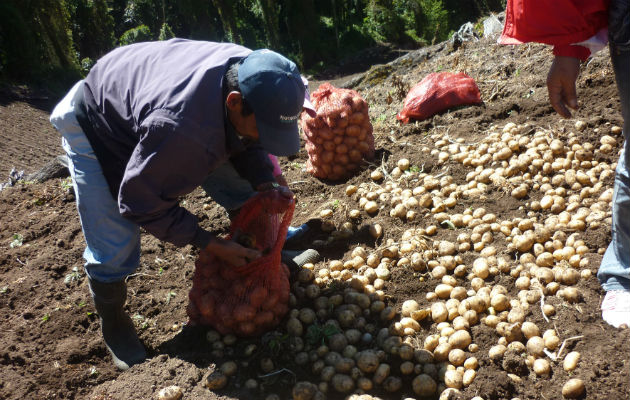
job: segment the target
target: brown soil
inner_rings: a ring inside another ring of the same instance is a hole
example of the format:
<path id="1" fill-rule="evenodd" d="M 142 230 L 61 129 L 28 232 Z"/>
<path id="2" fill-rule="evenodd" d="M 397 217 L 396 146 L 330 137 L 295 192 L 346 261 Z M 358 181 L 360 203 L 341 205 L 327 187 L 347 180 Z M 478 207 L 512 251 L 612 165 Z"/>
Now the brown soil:
<path id="1" fill-rule="evenodd" d="M 191 247 L 177 248 L 144 234 L 141 266 L 128 280 L 130 294 L 127 307 L 148 350 L 149 360 L 123 373 L 115 370 L 100 337 L 98 319 L 90 300 L 82 265 L 83 238 L 71 190 L 58 178 L 41 184 L 22 182 L 0 191 L 0 320 L 3 328 L 0 342 L 0 399 L 150 399 L 164 386 L 177 385 L 185 390 L 184 399 L 221 398 L 263 398 L 273 392 L 286 399 L 295 380 L 320 381 L 306 368 L 298 366 L 284 349 L 283 328 L 278 334 L 245 340 L 217 351 L 205 338 L 205 329 L 188 327 L 185 312 L 196 253 Z M 575 120 L 559 120 L 546 101 L 545 77 L 551 58 L 549 49 L 536 45 L 503 48 L 487 38 L 452 49 L 446 43 L 415 52 L 416 60 L 398 62 L 378 80 L 365 80 L 356 87 L 369 104 L 376 142 L 376 160 L 346 182 L 323 182 L 304 173 L 305 151 L 281 164 L 298 200 L 293 225 L 311 221 L 314 228 L 302 243 L 305 247 L 328 236 L 316 228 L 320 210 L 333 206 L 342 211 L 358 208 L 357 198 L 345 196 L 345 186 L 370 181 L 370 172 L 383 162 L 391 169 L 403 156 L 433 175 L 447 172 L 461 185 L 470 169 L 451 160 L 442 166 L 435 155 L 421 152 L 421 147 L 434 145 L 433 133 L 452 140 L 463 138 L 466 143 L 480 142 L 491 125 L 502 126 L 509 122 L 555 131 L 561 138 L 574 127 Z M 546 323 L 539 307 L 530 307 L 528 318 L 543 330 L 556 329 L 560 338 L 583 336 L 567 344 L 565 351 L 580 351 L 581 359 L 578 369 L 567 374 L 559 363 L 553 363 L 550 377 L 538 378 L 517 359 L 506 357 L 505 363 L 494 364 L 487 356 L 489 347 L 497 343 L 498 334 L 483 324 L 471 328 L 472 338 L 480 346 L 478 377 L 464 392 L 464 398 L 505 399 L 562 399 L 561 388 L 568 379 L 576 376 L 585 382 L 587 399 L 628 399 L 630 376 L 628 350 L 630 330 L 617 330 L 601 321 L 599 307 L 604 295 L 595 277 L 578 283 L 583 300 L 573 306 L 552 295 L 545 301 L 556 306 L 557 315 Z M 61 152 L 58 135 L 47 121 L 55 99 L 35 98 L 12 91 L 0 98 L 0 181 L 5 182 L 12 167 L 32 174 Z M 406 90 L 429 73 L 440 70 L 465 71 L 477 81 L 485 104 L 452 110 L 425 121 L 401 126 L 395 119 Z M 584 67 L 579 82 L 581 106 L 575 117 L 588 123 L 580 139 L 598 145 L 600 136 L 621 123 L 613 76 L 607 52 L 602 52 Z M 364 214 L 355 235 L 319 249 L 325 259 L 315 266 L 322 269 L 330 259 L 346 260 L 357 244 L 373 250 L 389 239 L 397 241 L 408 226 L 384 210 L 372 218 Z M 428 305 L 425 295 L 437 282 L 428 275 L 422 279 L 401 267 L 394 270 L 385 290 L 390 305 L 397 306 L 411 298 Z M 451 211 L 460 213 L 468 207 L 482 207 L 505 220 L 526 216 L 522 201 L 515 200 L 501 188 L 494 187 L 482 198 L 462 201 Z M 186 206 L 201 218 L 203 226 L 225 234 L 229 222 L 224 212 L 199 190 L 186 197 Z M 239 371 L 225 390 L 214 394 L 203 386 L 206 376 L 228 358 L 239 361 Z M 610 223 L 589 229 L 582 235 L 592 252 L 590 269 L 595 273 L 610 237 Z M 273 358 L 277 373 L 263 378 L 258 363 L 265 355 Z M 405 376 L 402 391 L 389 395 L 377 389 L 373 394 L 385 398 L 415 397 Z M 385 237 L 375 243 L 366 232 L 366 224 L 376 222 L 384 227 Z M 432 240 L 454 240 L 460 230 L 440 229 Z M 494 281 L 503 285 L 515 296 L 514 278 L 498 275 Z M 248 359 L 242 352 L 248 343 L 255 343 L 260 350 Z M 420 228 L 435 223 L 430 212 L 417 223 Z M 245 389 L 248 378 L 258 379 L 259 390 Z M 417 338 L 422 341 L 435 328 L 427 324 Z M 500 238 L 494 244 L 500 254 L 506 252 L 506 243 Z M 461 254 L 468 266 L 472 265 L 473 252 Z M 332 82 L 341 87 L 349 78 L 340 76 Z M 520 375 L 520 383 L 507 377 L 507 372 Z M 336 212 L 336 222 L 343 222 L 344 212 Z M 309 305 L 303 298 L 298 307 Z M 340 290 L 340 284 L 326 290 Z M 615 156 L 601 161 L 614 162 Z"/>

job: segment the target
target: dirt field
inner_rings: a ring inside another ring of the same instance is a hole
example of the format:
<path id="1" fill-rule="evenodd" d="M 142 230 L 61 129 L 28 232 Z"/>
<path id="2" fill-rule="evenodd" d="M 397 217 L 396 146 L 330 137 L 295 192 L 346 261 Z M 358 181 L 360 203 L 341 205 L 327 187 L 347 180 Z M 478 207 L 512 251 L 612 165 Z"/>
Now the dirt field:
<path id="1" fill-rule="evenodd" d="M 166 385 L 179 385 L 184 391 L 184 399 L 231 398 L 264 398 L 273 393 L 288 399 L 295 381 L 321 382 L 309 363 L 298 365 L 288 347 L 283 324 L 277 334 L 220 345 L 208 343 L 205 329 L 186 326 L 186 309 L 196 253 L 191 247 L 177 248 L 144 234 L 141 265 L 128 281 L 130 294 L 127 307 L 149 352 L 149 360 L 122 373 L 116 371 L 102 342 L 82 266 L 83 239 L 71 189 L 59 178 L 39 184 L 23 182 L 0 191 L 0 345 L 0 399 L 151 399 Z M 370 173 L 380 167 L 391 173 L 400 158 L 408 158 L 415 171 L 398 180 L 388 176 L 382 186 L 397 180 L 400 186 L 412 188 L 419 173 L 452 177 L 453 182 L 462 186 L 473 169 L 451 158 L 442 163 L 434 149 L 445 144 L 480 146 L 491 132 L 500 132 L 507 123 L 522 125 L 521 134 L 530 137 L 541 131 L 566 143 L 572 135 L 598 149 L 601 135 L 612 135 L 616 140 L 611 153 L 596 153 L 598 163 L 614 164 L 622 142 L 621 135 L 610 133 L 622 123 L 608 51 L 600 53 L 584 67 L 578 83 L 581 106 L 573 120 L 561 120 L 546 102 L 545 75 L 551 60 L 550 49 L 536 45 L 500 47 L 493 38 L 467 42 L 455 50 L 447 43 L 414 52 L 364 76 L 353 74 L 352 78 L 366 77 L 355 87 L 369 103 L 376 144 L 376 160 L 365 164 L 360 173 L 345 182 L 323 182 L 308 175 L 303 169 L 307 156 L 303 149 L 297 157 L 280 160 L 288 180 L 298 200 L 293 225 L 309 221 L 314 228 L 303 240 L 302 247 L 327 240 L 329 234 L 318 229 L 320 210 L 334 208 L 334 222 L 339 228 L 351 209 L 359 209 L 359 195 L 346 196 L 345 186 L 372 182 Z M 604 218 L 577 235 L 589 247 L 581 270 L 590 269 L 592 277 L 580 279 L 576 286 L 583 297 L 575 304 L 549 293 L 543 300 L 557 311 L 547 322 L 537 302 L 526 309 L 526 319 L 537 324 L 541 332 L 554 328 L 561 340 L 578 337 L 566 343 L 563 355 L 575 350 L 582 354 L 577 370 L 565 372 L 560 361 L 551 361 L 551 375 L 538 377 L 519 355 L 512 363 L 491 361 L 487 352 L 501 337 L 494 329 L 479 323 L 469 330 L 479 350 L 473 354 L 479 361 L 476 380 L 462 390 L 461 398 L 506 399 L 560 399 L 562 386 L 570 378 L 581 378 L 586 386 L 585 399 L 627 399 L 630 392 L 629 329 L 614 329 L 601 321 L 599 308 L 604 295 L 595 276 L 604 250 L 610 239 L 610 205 L 606 206 Z M 47 120 L 55 100 L 11 92 L 0 98 L 0 183 L 5 182 L 12 167 L 32 174 L 61 151 L 58 136 Z M 472 233 L 470 228 L 451 229 L 439 224 L 428 208 L 420 211 L 416 220 L 408 223 L 390 216 L 388 206 L 372 217 L 362 210 L 351 237 L 334 240 L 319 248 L 324 259 L 315 265 L 315 272 L 328 267 L 331 260 L 348 261 L 356 246 L 364 247 L 368 254 L 383 250 L 390 239 L 399 244 L 405 229 L 438 226 L 436 235 L 424 237 L 429 248 L 443 240 L 455 241 L 459 233 Z M 433 71 L 464 71 L 476 80 L 485 103 L 446 112 L 425 121 L 401 125 L 395 119 L 407 89 Z M 502 221 L 529 217 L 543 223 L 550 211 L 533 211 L 526 205 L 542 199 L 544 193 L 533 190 L 520 201 L 510 195 L 511 186 L 490 183 L 478 196 L 461 197 L 447 213 L 454 214 L 482 208 Z M 441 280 L 402 266 L 391 268 L 391 277 L 385 284 L 386 304 L 398 308 L 407 299 L 415 299 L 422 307 L 431 305 L 426 296 Z M 184 198 L 186 206 L 200 217 L 204 227 L 225 234 L 230 223 L 223 211 L 199 190 Z M 401 375 L 399 356 L 387 355 L 392 374 L 402 378 L 402 389 L 388 394 L 379 384 L 369 394 L 387 399 L 416 398 L 410 384 L 416 374 Z M 240 368 L 225 389 L 215 393 L 204 387 L 205 378 L 226 360 L 236 360 Z M 514 277 L 504 273 L 486 279 L 486 285 L 504 285 L 509 299 L 519 299 Z M 519 265 L 512 250 L 501 233 L 493 235 L 497 256 L 508 256 L 513 268 Z M 421 347 L 426 337 L 437 332 L 436 325 L 425 321 L 415 336 Z M 479 253 L 471 250 L 458 253 L 469 272 Z M 381 223 L 385 235 L 376 241 L 366 232 L 368 224 Z M 321 288 L 326 296 L 343 292 L 343 284 L 337 282 Z M 274 362 L 272 375 L 262 372 L 259 361 L 269 356 Z M 365 321 L 378 329 L 389 326 L 368 312 Z M 296 308 L 312 307 L 312 300 L 298 295 Z M 606 176 L 597 195 L 612 187 L 613 176 Z M 243 351 L 248 344 L 255 344 L 258 350 L 246 358 Z M 457 278 L 458 285 L 471 290 L 471 282 L 465 278 Z M 344 398 L 331 388 L 325 398 Z M 253 377 L 259 388 L 247 388 L 246 381 Z M 334 84 L 343 85 L 349 77 L 336 77 Z M 582 131 L 575 129 L 578 119 L 586 124 Z M 375 343 L 361 343 L 356 348 L 376 347 Z M 320 83 L 312 80 L 312 90 Z"/>

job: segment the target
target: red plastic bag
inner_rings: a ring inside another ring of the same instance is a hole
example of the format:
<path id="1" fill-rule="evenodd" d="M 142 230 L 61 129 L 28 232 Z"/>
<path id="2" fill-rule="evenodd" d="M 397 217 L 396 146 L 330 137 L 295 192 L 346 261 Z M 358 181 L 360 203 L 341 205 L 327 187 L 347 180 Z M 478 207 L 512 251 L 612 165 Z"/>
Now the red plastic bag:
<path id="1" fill-rule="evenodd" d="M 323 83 L 311 96 L 312 102 L 317 111 L 317 115 L 314 119 L 306 113 L 302 114 L 301 122 L 309 158 L 306 165 L 306 169 L 310 174 L 319 178 L 336 180 L 346 178 L 359 169 L 360 164 L 363 159 L 372 159 L 374 154 L 374 145 L 373 130 L 368 113 L 368 105 L 358 92 L 348 89 L 337 88 L 328 83 Z"/>
<path id="2" fill-rule="evenodd" d="M 424 79 L 410 90 L 405 99 L 403 108 L 397 115 L 397 119 L 407 124 L 411 119 L 418 120 L 423 120 L 445 110 L 456 106 L 463 105 L 478 104 L 482 102 L 479 90 L 474 80 L 464 73 L 441 72 L 428 74 Z"/>
<path id="3" fill-rule="evenodd" d="M 223 334 L 232 333 L 241 336 L 249 336 L 258 335 L 276 326 L 287 312 L 290 288 L 289 283 L 289 270 L 281 261 L 281 252 L 289 225 L 291 221 L 295 205 L 294 201 L 283 196 L 276 190 L 261 193 L 247 202 L 233 221 L 228 239 L 235 240 L 252 248 L 256 248 L 263 253 L 262 257 L 244 266 L 236 267 L 229 265 L 204 249 L 200 252 L 196 263 L 187 311 L 191 324 L 210 325 Z"/>

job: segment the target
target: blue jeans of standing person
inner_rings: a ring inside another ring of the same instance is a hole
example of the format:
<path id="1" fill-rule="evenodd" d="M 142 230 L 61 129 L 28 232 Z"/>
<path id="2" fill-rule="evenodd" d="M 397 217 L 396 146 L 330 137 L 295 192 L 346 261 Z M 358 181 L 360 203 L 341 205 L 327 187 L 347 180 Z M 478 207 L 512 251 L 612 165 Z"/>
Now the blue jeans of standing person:
<path id="1" fill-rule="evenodd" d="M 84 83 L 80 80 L 57 105 L 51 115 L 50 120 L 53 125 L 62 135 L 62 146 L 68 157 L 68 166 L 73 182 L 79 216 L 86 243 L 86 248 L 83 255 L 85 262 L 85 270 L 90 279 L 105 283 L 120 281 L 136 270 L 140 259 L 140 230 L 138 225 L 120 216 L 117 200 L 113 198 L 92 147 L 76 119 L 74 97 L 77 90 L 82 90 Z M 226 163 L 210 175 L 202 186 L 213 199 L 228 210 L 239 208 L 250 197 L 255 194 L 250 184 L 241 178 L 230 164 Z"/>
<path id="2" fill-rule="evenodd" d="M 630 50 L 627 46 L 619 46 L 611 41 L 610 52 L 621 102 L 622 114 L 624 121 L 623 132 L 625 140 L 624 147 L 617 165 L 612 203 L 612 239 L 604 255 L 597 275 L 604 290 L 630 290 L 630 158 Z"/>

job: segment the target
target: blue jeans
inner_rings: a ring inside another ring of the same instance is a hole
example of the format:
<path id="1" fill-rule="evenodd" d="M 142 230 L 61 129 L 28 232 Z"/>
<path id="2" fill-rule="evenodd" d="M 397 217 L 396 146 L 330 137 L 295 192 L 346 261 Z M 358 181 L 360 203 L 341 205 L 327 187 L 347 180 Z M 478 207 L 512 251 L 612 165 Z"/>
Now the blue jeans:
<path id="1" fill-rule="evenodd" d="M 91 146 L 79 124 L 75 116 L 73 99 L 76 91 L 82 89 L 82 80 L 76 84 L 56 106 L 51 115 L 50 120 L 53 125 L 62 135 L 62 146 L 68 157 L 69 169 L 73 182 L 79 216 L 86 243 L 86 248 L 83 254 L 86 274 L 92 279 L 105 283 L 119 281 L 136 270 L 140 259 L 140 230 L 138 225 L 120 216 L 117 200 L 112 197 L 100 165 Z M 211 174 L 203 185 L 207 193 L 216 201 L 227 209 L 237 209 L 255 192 L 250 184 L 239 176 L 230 164 L 225 164 Z"/>
<path id="2" fill-rule="evenodd" d="M 610 50 L 611 58 L 616 78 L 621 104 L 624 123 L 623 132 L 625 140 L 624 148 L 617 165 L 612 203 L 612 239 L 603 257 L 597 276 L 606 291 L 626 289 L 630 291 L 630 158 L 630 50 L 620 48 L 611 43 Z"/>

